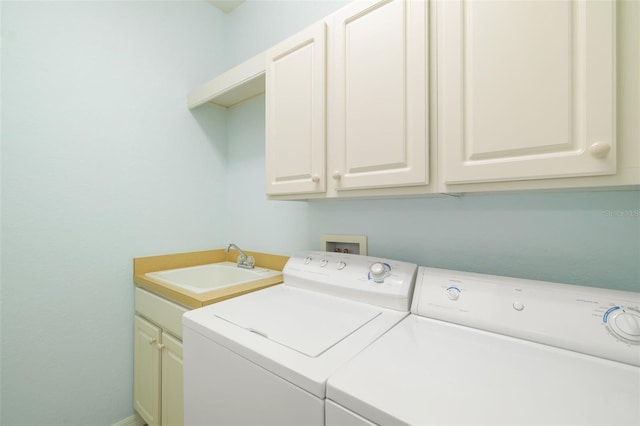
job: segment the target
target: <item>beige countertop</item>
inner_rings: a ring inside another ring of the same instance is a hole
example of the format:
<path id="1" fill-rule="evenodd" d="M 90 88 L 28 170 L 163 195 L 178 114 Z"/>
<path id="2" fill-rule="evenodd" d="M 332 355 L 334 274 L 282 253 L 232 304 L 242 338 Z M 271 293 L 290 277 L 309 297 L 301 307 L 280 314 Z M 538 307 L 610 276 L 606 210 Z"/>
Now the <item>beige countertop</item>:
<path id="1" fill-rule="evenodd" d="M 162 283 L 162 282 L 145 276 L 146 273 L 227 261 L 236 262 L 238 253 L 234 251 L 227 253 L 222 249 L 194 252 L 135 258 L 133 262 L 133 280 L 136 285 L 189 308 L 197 308 L 271 286 L 282 283 L 283 279 L 281 275 L 251 282 L 198 294 Z M 285 256 L 246 251 L 247 255 L 253 256 L 256 262 L 256 266 L 274 270 L 282 271 L 289 257 Z"/>

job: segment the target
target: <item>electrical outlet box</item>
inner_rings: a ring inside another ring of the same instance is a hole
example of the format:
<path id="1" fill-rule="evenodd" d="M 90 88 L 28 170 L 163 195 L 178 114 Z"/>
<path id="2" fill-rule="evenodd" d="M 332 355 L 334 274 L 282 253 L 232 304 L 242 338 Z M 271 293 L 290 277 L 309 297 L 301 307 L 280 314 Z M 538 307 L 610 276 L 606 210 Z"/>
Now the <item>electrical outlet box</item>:
<path id="1" fill-rule="evenodd" d="M 325 251 L 334 252 L 349 253 L 359 255 L 367 255 L 367 236 L 361 235 L 350 235 L 328 234 L 321 234 L 321 250 Z"/>

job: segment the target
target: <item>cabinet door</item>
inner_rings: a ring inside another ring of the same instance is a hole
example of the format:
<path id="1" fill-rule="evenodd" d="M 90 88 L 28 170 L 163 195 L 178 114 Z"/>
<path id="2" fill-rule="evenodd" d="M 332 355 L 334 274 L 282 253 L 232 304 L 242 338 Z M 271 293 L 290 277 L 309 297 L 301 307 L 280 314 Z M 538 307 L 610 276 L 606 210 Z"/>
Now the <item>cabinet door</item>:
<path id="1" fill-rule="evenodd" d="M 162 368 L 162 424 L 165 426 L 182 426 L 184 422 L 183 395 L 183 373 L 182 342 L 163 331 L 162 337 L 163 341 Z"/>
<path id="2" fill-rule="evenodd" d="M 134 365 L 134 408 L 149 426 L 160 426 L 160 379 L 161 369 L 159 345 L 161 340 L 161 330 L 149 322 L 136 315 L 135 320 Z"/>
<path id="3" fill-rule="evenodd" d="M 427 51 L 427 5 L 425 1 L 399 0 L 355 1 L 334 14 L 332 34 L 329 78 L 331 138 L 329 148 L 330 173 L 338 190 L 416 185 L 428 183 L 428 154 L 427 132 L 428 126 L 427 83 L 428 56 Z"/>
<path id="4" fill-rule="evenodd" d="M 325 60 L 326 55 L 325 42 L 325 24 L 321 22 L 290 38 L 267 51 L 266 62 L 266 192 L 271 195 L 280 194 L 311 193 L 324 192 L 326 187 L 325 152 Z"/>
<path id="5" fill-rule="evenodd" d="M 587 1 L 560 0 L 554 1 L 446 0 L 437 2 L 438 118 L 438 141 L 445 184 L 612 174 L 616 172 L 614 73 L 615 50 L 614 3 L 609 0 Z"/>

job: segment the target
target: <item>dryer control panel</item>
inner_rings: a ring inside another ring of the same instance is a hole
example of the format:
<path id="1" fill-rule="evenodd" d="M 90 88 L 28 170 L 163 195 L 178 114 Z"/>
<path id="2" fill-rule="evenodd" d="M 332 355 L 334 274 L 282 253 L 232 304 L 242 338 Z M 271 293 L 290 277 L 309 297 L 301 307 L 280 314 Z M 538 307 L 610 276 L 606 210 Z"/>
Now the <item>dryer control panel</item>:
<path id="1" fill-rule="evenodd" d="M 405 262 L 382 258 L 344 253 L 338 253 L 318 251 L 311 251 L 300 253 L 291 257 L 283 270 L 284 284 L 320 292 L 405 312 L 409 312 L 417 271 L 417 265 Z"/>
<path id="2" fill-rule="evenodd" d="M 640 293 L 488 275 L 420 267 L 418 275 L 412 309 L 412 313 L 532 341 L 634 365 L 640 366 Z"/>

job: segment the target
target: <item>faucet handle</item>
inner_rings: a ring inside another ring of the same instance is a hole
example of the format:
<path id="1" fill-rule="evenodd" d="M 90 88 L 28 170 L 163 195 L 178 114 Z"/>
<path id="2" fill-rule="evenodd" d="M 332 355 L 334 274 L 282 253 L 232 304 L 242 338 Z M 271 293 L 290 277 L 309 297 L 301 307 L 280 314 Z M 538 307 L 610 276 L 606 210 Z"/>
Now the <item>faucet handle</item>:
<path id="1" fill-rule="evenodd" d="M 243 268 L 250 269 L 254 268 L 255 262 L 255 260 L 253 256 L 247 256 L 244 254 L 239 254 L 237 260 L 237 266 Z"/>

